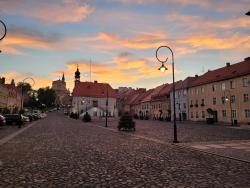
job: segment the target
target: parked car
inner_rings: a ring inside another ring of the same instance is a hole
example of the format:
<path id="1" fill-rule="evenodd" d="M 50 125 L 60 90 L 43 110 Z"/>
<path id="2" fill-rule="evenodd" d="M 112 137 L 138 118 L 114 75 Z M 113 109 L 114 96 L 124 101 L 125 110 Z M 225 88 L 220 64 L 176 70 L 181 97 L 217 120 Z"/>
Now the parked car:
<path id="1" fill-rule="evenodd" d="M 5 117 L 2 115 L 0 115 L 0 126 L 4 126 L 6 123 Z"/>
<path id="2" fill-rule="evenodd" d="M 24 116 L 28 117 L 30 122 L 32 122 L 34 119 L 33 115 L 30 113 L 25 113 Z"/>
<path id="3" fill-rule="evenodd" d="M 39 114 L 41 118 L 46 118 L 47 116 L 47 114 L 46 113 L 42 113 L 40 114 Z"/>
<path id="4" fill-rule="evenodd" d="M 23 122 L 30 122 L 30 121 L 29 117 L 22 115 L 21 115 Z"/>
<path id="5" fill-rule="evenodd" d="M 22 125 L 24 122 L 21 115 L 19 114 L 5 114 L 5 118 L 7 126 L 8 125 L 12 125 L 14 123 L 17 125 Z"/>

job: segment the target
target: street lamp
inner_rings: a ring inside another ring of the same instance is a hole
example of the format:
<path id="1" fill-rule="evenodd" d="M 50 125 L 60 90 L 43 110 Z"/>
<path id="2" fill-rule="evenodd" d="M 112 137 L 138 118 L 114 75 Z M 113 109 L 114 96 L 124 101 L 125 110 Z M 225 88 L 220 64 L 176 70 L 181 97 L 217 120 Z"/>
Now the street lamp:
<path id="1" fill-rule="evenodd" d="M 224 91 L 225 101 L 228 102 L 229 102 L 230 108 L 230 114 L 231 122 L 231 126 L 233 126 L 233 122 L 232 111 L 232 107 L 231 94 L 230 90 L 226 90 Z M 230 94 L 227 96 L 226 93 Z"/>
<path id="2" fill-rule="evenodd" d="M 106 99 L 106 112 L 105 123 L 105 127 L 107 127 L 107 123 L 108 113 L 108 83 L 106 89 L 107 89 L 106 94 L 107 94 Z"/>
<path id="3" fill-rule="evenodd" d="M 160 68 L 157 70 L 161 70 L 159 71 L 163 72 L 169 69 L 167 69 L 167 68 L 164 64 L 167 62 L 168 58 L 165 58 L 167 59 L 163 61 L 158 58 L 158 52 L 160 48 L 165 48 L 169 49 L 172 55 L 172 69 L 173 85 L 173 100 L 174 116 L 174 138 L 173 143 L 178 143 L 177 137 L 177 133 L 176 118 L 175 101 L 175 86 L 174 69 L 174 56 L 173 52 L 171 48 L 167 46 L 160 46 L 156 51 L 156 59 L 162 64 Z"/>
<path id="4" fill-rule="evenodd" d="M 7 30 L 5 23 L 1 20 L 0 21 L 1 25 L 3 25 L 4 31 L 2 36 L 0 36 L 0 41 L 6 36 Z M 0 49 L 0 54 L 2 52 Z"/>
<path id="5" fill-rule="evenodd" d="M 33 82 L 32 87 L 33 87 L 35 83 L 34 79 L 30 77 L 25 77 L 27 78 L 23 79 L 21 87 L 21 113 L 23 110 L 23 101 L 24 103 L 23 98 L 23 86 L 25 82 L 25 80 L 31 79 Z"/>
<path id="6" fill-rule="evenodd" d="M 250 10 L 244 15 L 250 16 Z"/>

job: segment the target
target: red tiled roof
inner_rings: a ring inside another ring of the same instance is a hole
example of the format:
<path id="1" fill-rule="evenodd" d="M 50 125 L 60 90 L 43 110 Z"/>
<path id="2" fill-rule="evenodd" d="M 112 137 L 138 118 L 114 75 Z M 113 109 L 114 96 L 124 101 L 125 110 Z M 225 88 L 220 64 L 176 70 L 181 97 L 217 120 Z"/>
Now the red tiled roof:
<path id="1" fill-rule="evenodd" d="M 177 90 L 181 89 L 185 89 L 189 87 L 190 85 L 191 87 L 192 82 L 194 82 L 196 78 L 197 77 L 187 77 L 186 79 L 182 81 L 182 80 L 175 82 L 175 89 Z"/>
<path id="2" fill-rule="evenodd" d="M 89 97 L 106 98 L 107 96 L 107 87 L 108 89 L 108 96 L 112 98 L 116 98 L 116 90 L 112 88 L 109 84 L 105 83 L 101 83 L 85 82 L 79 82 L 81 83 L 77 83 L 74 88 L 73 91 L 72 95 L 76 97 Z"/>
<path id="3" fill-rule="evenodd" d="M 151 89 L 147 91 L 139 95 L 138 94 L 138 98 L 137 96 L 136 98 L 133 103 L 133 104 L 137 104 L 141 103 L 144 98 L 148 96 L 146 95 L 148 95 L 154 90 Z"/>
<path id="4" fill-rule="evenodd" d="M 154 96 L 154 98 L 162 97 L 167 95 L 170 94 L 170 93 L 172 89 L 172 84 L 165 84 L 163 88 L 162 87 L 161 91 L 159 91 L 158 95 Z"/>
<path id="5" fill-rule="evenodd" d="M 198 77 L 191 83 L 191 87 L 197 86 L 214 82 L 233 78 L 250 74 L 250 58 L 246 58 L 245 61 L 234 64 L 217 69 L 212 71 L 208 71 L 208 72 Z"/>

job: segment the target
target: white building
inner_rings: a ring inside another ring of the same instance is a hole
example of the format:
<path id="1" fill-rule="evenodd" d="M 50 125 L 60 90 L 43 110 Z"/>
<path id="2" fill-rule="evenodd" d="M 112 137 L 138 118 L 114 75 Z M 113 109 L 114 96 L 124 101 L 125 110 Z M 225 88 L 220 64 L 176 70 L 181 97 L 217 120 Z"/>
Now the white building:
<path id="1" fill-rule="evenodd" d="M 75 74 L 75 86 L 73 90 L 72 97 L 73 97 L 72 104 L 72 112 L 82 115 L 86 113 L 87 112 L 89 113 L 91 117 L 101 117 L 106 116 L 106 108 L 107 106 L 108 116 L 113 117 L 118 117 L 118 112 L 116 102 L 116 90 L 112 88 L 109 84 L 105 83 L 98 83 L 97 81 L 91 82 L 80 82 L 80 73 L 77 67 L 77 70 Z"/>
<path id="2" fill-rule="evenodd" d="M 195 78 L 196 77 L 187 77 L 183 82 L 182 80 L 175 83 L 175 105 L 176 119 L 179 120 L 187 120 L 189 119 L 188 114 L 189 105 L 188 102 L 188 90 L 189 86 L 191 83 Z M 174 109 L 173 98 L 173 92 L 172 90 L 170 94 L 171 106 L 171 120 L 173 120 Z"/>

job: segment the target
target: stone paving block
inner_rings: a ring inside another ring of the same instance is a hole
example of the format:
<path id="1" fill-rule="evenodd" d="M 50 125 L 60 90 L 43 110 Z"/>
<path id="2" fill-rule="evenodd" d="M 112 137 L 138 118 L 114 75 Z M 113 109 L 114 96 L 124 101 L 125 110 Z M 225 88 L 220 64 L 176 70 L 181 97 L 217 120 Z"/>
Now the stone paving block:
<path id="1" fill-rule="evenodd" d="M 204 146 L 206 146 L 219 149 L 222 149 L 227 148 L 225 146 L 217 144 L 211 144 L 207 145 Z"/>

